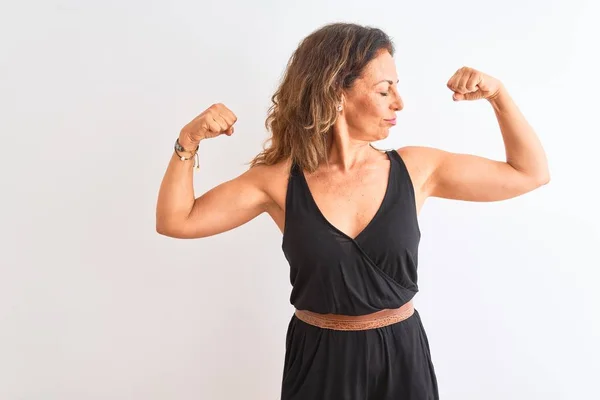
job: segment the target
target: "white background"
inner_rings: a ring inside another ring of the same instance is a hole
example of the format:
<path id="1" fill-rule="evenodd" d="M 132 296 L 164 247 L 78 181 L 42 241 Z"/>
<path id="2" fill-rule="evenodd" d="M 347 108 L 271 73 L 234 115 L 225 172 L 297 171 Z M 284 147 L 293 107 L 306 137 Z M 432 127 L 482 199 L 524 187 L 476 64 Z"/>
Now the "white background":
<path id="1" fill-rule="evenodd" d="M 454 103 L 445 83 L 464 64 L 500 78 L 538 133 L 547 152 L 551 170 L 551 184 L 516 199 L 494 203 L 472 203 L 430 199 L 421 212 L 420 293 L 414 298 L 428 334 L 442 399 L 588 399 L 596 396 L 600 359 L 599 282 L 600 212 L 598 206 L 598 70 L 599 7 L 591 1 L 313 1 L 61 1 L 1 2 L 0 17 L 1 250 L 0 255 L 0 400 L 177 399 L 279 399 L 286 329 L 291 316 L 289 270 L 280 248 L 281 234 L 266 213 L 236 230 L 200 240 L 177 240 L 156 234 L 154 214 L 159 186 L 181 127 L 214 102 L 223 102 L 239 116 L 235 135 L 208 140 L 200 149 L 201 171 L 195 175 L 196 195 L 243 172 L 268 135 L 263 125 L 269 103 L 290 55 L 303 37 L 327 22 L 346 21 L 381 27 L 395 40 L 396 60 L 405 107 L 388 139 L 375 144 L 382 149 L 421 144 L 503 160 L 504 149 L 493 111 L 487 101 Z"/>

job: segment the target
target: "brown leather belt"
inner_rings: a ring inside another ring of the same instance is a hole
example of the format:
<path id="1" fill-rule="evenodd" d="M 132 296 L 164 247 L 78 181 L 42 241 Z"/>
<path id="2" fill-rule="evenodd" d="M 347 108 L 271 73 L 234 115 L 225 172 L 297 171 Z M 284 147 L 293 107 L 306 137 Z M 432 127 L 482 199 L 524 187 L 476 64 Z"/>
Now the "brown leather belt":
<path id="1" fill-rule="evenodd" d="M 321 314 L 305 310 L 296 310 L 295 314 L 297 318 L 308 324 L 326 329 L 350 331 L 373 329 L 390 325 L 406 319 L 413 315 L 414 311 L 414 306 L 412 300 L 399 308 L 393 309 L 385 309 L 371 314 L 356 316 L 351 316 L 332 314 Z"/>

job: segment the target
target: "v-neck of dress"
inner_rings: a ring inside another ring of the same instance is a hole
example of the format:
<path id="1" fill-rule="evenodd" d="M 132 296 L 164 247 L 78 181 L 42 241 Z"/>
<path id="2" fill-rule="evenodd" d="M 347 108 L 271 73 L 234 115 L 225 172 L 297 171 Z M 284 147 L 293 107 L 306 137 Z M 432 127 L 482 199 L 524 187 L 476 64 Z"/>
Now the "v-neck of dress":
<path id="1" fill-rule="evenodd" d="M 334 230 L 348 239 L 356 242 L 366 230 L 367 231 L 381 213 L 389 196 L 392 179 L 393 165 L 393 161 L 389 151 L 385 151 L 390 163 L 386 188 L 383 198 L 377 210 L 371 219 L 359 233 L 354 237 L 352 237 L 335 226 L 326 218 L 317 204 L 311 191 L 305 176 L 303 170 L 299 167 L 300 176 L 312 204 L 320 218 L 330 227 Z"/>

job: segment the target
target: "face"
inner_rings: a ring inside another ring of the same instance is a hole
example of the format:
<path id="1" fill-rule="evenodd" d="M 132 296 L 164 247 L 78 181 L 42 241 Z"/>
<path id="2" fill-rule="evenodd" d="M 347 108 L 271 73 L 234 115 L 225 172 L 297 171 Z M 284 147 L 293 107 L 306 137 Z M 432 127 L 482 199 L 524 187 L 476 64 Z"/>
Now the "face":
<path id="1" fill-rule="evenodd" d="M 403 103 L 398 91 L 397 83 L 398 81 L 396 68 L 392 56 L 386 51 L 381 51 L 366 67 L 361 77 L 355 80 L 353 87 L 343 93 L 343 109 L 336 123 L 346 125 L 350 138 L 372 142 L 386 138 L 389 134 L 389 129 L 395 125 L 396 112 L 403 109 Z"/>

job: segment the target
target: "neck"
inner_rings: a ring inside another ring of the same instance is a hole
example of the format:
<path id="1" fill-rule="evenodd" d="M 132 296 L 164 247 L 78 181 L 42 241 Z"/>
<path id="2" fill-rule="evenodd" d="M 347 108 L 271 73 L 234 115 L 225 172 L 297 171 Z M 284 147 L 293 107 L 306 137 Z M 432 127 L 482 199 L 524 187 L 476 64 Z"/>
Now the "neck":
<path id="1" fill-rule="evenodd" d="M 372 147 L 369 141 L 354 139 L 348 134 L 347 130 L 335 129 L 327 136 L 328 143 L 327 158 L 325 163 L 330 166 L 335 166 L 341 172 L 349 172 L 362 165 L 373 157 L 375 152 L 380 153 Z"/>

